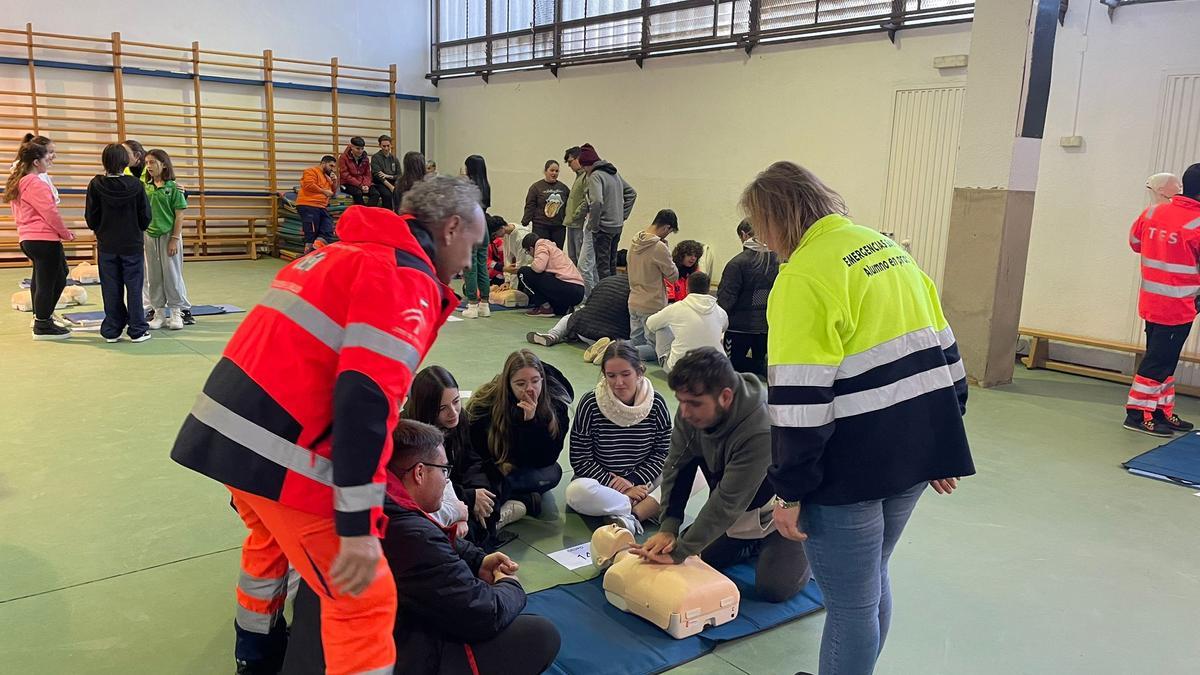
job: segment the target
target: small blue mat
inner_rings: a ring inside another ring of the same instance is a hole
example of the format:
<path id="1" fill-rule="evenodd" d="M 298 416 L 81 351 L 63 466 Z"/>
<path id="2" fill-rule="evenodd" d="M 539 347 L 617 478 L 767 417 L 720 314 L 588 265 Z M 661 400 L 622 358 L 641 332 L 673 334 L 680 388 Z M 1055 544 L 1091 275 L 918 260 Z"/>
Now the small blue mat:
<path id="1" fill-rule="evenodd" d="M 710 653 L 719 643 L 742 638 L 796 619 L 822 609 L 821 593 L 813 581 L 797 596 L 783 603 L 768 603 L 756 599 L 754 591 L 754 568 L 749 564 L 740 564 L 722 571 L 739 587 L 741 598 L 738 618 L 721 626 L 708 629 L 696 636 L 677 640 L 646 620 L 613 607 L 605 597 L 601 577 L 578 583 L 559 586 L 529 595 L 525 612 L 543 616 L 559 627 L 563 642 L 557 659 L 547 672 L 559 675 L 633 675 L 659 673 Z"/>
<path id="2" fill-rule="evenodd" d="M 245 310 L 239 307 L 231 305 L 196 305 L 191 308 L 193 316 L 210 316 L 237 313 L 243 313 Z M 90 311 L 88 312 L 77 312 L 64 314 L 63 317 L 69 321 L 79 323 L 90 321 L 98 321 L 103 320 L 105 315 L 103 311 Z"/>
<path id="3" fill-rule="evenodd" d="M 1184 435 L 1170 442 L 1137 456 L 1122 464 L 1130 473 L 1192 488 L 1200 487 L 1200 433 L 1193 432 Z"/>

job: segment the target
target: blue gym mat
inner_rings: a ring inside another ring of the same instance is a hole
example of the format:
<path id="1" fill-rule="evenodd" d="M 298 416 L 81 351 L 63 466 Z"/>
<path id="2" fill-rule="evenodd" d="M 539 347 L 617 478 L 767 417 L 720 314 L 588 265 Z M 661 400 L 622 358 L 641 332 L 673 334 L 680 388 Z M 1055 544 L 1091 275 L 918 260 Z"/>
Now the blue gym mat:
<path id="1" fill-rule="evenodd" d="M 99 281 L 90 282 L 87 284 L 83 284 L 76 280 L 68 278 L 66 281 L 66 285 L 71 286 L 90 285 L 100 285 Z M 31 279 L 27 278 L 19 282 L 19 287 L 22 289 L 30 289 L 32 284 Z"/>
<path id="2" fill-rule="evenodd" d="M 245 310 L 239 307 L 231 305 L 197 305 L 192 307 L 192 312 L 193 316 L 211 316 L 244 312 Z M 90 321 L 99 321 L 104 319 L 104 311 L 88 311 L 63 314 L 63 318 L 76 323 L 80 323 Z"/>
<path id="3" fill-rule="evenodd" d="M 754 593 L 754 568 L 748 564 L 740 564 L 723 571 L 739 588 L 741 599 L 738 618 L 721 626 L 707 629 L 698 636 L 677 640 L 645 620 L 617 609 L 606 601 L 600 577 L 583 582 L 559 586 L 529 595 L 525 611 L 545 617 L 559 627 L 562 638 L 562 645 L 557 659 L 547 672 L 559 675 L 646 675 L 662 672 L 700 657 L 712 651 L 719 643 L 745 637 L 807 615 L 823 608 L 820 592 L 815 582 L 811 582 L 801 593 L 787 602 L 775 604 L 756 600 Z"/>
<path id="4" fill-rule="evenodd" d="M 1172 441 L 1133 458 L 1122 464 L 1130 473 L 1191 488 L 1200 487 L 1200 433 L 1193 432 L 1184 435 Z"/>

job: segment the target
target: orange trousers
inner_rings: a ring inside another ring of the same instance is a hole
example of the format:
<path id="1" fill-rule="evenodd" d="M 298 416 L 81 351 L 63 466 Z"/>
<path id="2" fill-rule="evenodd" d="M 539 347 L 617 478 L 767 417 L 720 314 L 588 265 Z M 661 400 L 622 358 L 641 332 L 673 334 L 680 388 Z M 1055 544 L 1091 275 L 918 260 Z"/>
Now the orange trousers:
<path id="1" fill-rule="evenodd" d="M 358 597 L 339 593 L 330 580 L 329 572 L 340 546 L 333 520 L 300 511 L 259 496 L 230 488 L 235 508 L 250 531 L 243 545 L 241 574 L 237 592 L 238 607 L 237 624 L 244 630 L 265 635 L 284 608 L 289 563 L 321 598 L 321 631 L 327 675 L 391 675 L 396 658 L 393 631 L 397 605 L 395 584 L 385 559 L 381 556 L 374 581 Z"/>

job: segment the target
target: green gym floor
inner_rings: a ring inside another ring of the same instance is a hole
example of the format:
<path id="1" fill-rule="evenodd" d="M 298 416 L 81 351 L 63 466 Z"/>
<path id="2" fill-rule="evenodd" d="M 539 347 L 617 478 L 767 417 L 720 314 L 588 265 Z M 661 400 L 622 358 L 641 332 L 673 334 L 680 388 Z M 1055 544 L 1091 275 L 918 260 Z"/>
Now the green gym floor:
<path id="1" fill-rule="evenodd" d="M 6 383 L 0 393 L 4 423 L 0 456 L 0 670 L 9 673 L 232 673 L 232 621 L 241 527 L 222 487 L 173 463 L 167 455 L 176 432 L 241 315 L 205 318 L 182 332 L 158 331 L 150 342 L 107 344 L 94 332 L 60 343 L 31 342 L 28 314 L 0 313 Z M 1198 498 L 1187 489 L 1127 475 L 1120 462 L 1157 444 L 1156 440 L 1120 429 L 1124 386 L 1063 375 L 1019 371 L 1015 385 L 988 391 L 973 389 L 967 419 L 978 471 L 953 497 L 924 496 L 892 560 L 895 618 L 878 674 L 1195 673 L 1200 655 L 1196 616 L 1200 595 Z M 672 672 L 716 674 L 816 672 L 822 613 L 718 649 Z M 487 319 L 447 324 L 427 363 L 440 363 L 454 372 L 464 389 L 474 389 L 497 372 L 508 352 L 523 346 L 526 331 L 552 322 L 503 311 Z M 541 520 L 526 519 L 513 527 L 521 537 L 504 549 L 521 564 L 520 577 L 529 592 L 585 578 L 552 562 L 545 554 L 589 540 L 589 533 L 578 518 L 551 506 Z M 280 262 L 189 262 L 186 274 L 192 302 L 254 306 Z M 578 394 L 593 386 L 598 374 L 576 347 L 532 348 L 570 377 Z M 14 289 L 27 270 L 0 269 L 0 288 Z M 1198 401 L 1183 399 L 1180 414 L 1200 419 Z M 658 369 L 651 371 L 655 386 L 675 405 Z M 100 309 L 98 287 L 89 287 L 92 309 Z M 554 502 L 563 505 L 565 477 Z"/>

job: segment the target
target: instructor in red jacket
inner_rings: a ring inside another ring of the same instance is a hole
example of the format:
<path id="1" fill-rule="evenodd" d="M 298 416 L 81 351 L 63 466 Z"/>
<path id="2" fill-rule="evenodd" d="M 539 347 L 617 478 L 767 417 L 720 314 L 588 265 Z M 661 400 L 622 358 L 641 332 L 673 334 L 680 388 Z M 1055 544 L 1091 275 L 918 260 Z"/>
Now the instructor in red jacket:
<path id="1" fill-rule="evenodd" d="M 1197 297 L 1200 293 L 1200 164 L 1194 164 L 1183 174 L 1181 195 L 1176 195 L 1168 202 L 1150 206 L 1133 224 L 1129 240 L 1131 248 L 1141 256 L 1141 288 L 1139 298 L 1139 314 L 1146 323 L 1146 353 L 1137 371 L 1128 399 L 1125 428 L 1161 437 L 1192 430 L 1194 425 L 1183 420 L 1174 412 L 1175 384 L 1174 375 L 1182 349 L 1197 315 Z"/>
<path id="2" fill-rule="evenodd" d="M 423 182 L 405 195 L 401 216 L 378 208 L 350 207 L 336 225 L 339 241 L 294 261 L 277 275 L 261 304 L 254 308 L 233 336 L 180 431 L 171 455 L 175 461 L 225 484 L 250 533 L 243 546 L 242 571 L 237 588 L 236 647 L 239 674 L 277 673 L 286 645 L 286 625 L 282 619 L 289 563 L 321 597 L 323 642 L 327 674 L 391 673 L 396 657 L 392 636 L 397 594 L 378 540 L 386 523 L 382 510 L 386 465 L 392 453 L 392 433 L 414 374 L 458 300 L 447 284 L 454 275 L 469 266 L 471 251 L 483 241 L 484 225 L 477 187 L 462 178 L 438 177 Z"/>

